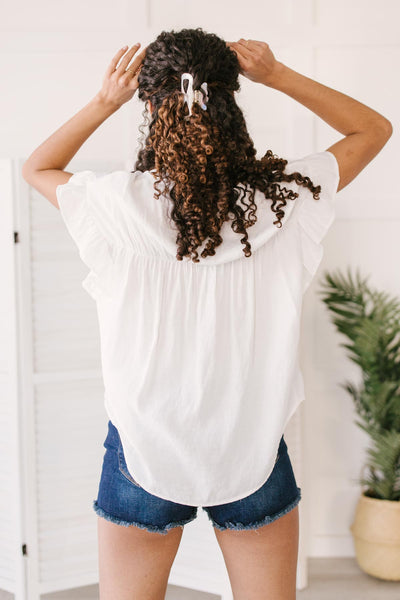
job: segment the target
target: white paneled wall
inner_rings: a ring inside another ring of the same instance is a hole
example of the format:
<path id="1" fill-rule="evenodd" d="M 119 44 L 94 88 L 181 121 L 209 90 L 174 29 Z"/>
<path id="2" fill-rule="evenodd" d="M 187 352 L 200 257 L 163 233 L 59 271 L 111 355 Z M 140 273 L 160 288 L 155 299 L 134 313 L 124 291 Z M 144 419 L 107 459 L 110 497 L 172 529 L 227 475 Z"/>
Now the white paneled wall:
<path id="1" fill-rule="evenodd" d="M 0 66 L 3 84 L 0 99 L 0 152 L 3 157 L 24 160 L 41 142 L 92 98 L 99 88 L 105 68 L 119 47 L 139 41 L 146 46 L 161 30 L 200 26 L 231 41 L 241 37 L 267 41 L 278 59 L 298 71 L 360 100 L 393 121 L 394 133 L 386 147 L 337 198 L 337 217 L 324 243 L 325 253 L 319 272 L 349 266 L 371 275 L 371 283 L 398 295 L 397 261 L 389 258 L 400 255 L 398 228 L 400 213 L 399 193 L 394 182 L 399 153 L 398 112 L 400 89 L 398 76 L 400 4 L 394 0 L 383 0 L 378 4 L 361 0 L 290 0 L 210 1 L 189 3 L 179 0 L 69 2 L 63 4 L 42 0 L 32 3 L 21 0 L 3 7 L 0 25 Z M 1 430 L 0 443 L 16 458 L 21 434 L 26 460 L 37 455 L 51 470 L 25 475 L 25 484 L 34 495 L 26 527 L 32 550 L 55 561 L 66 560 L 63 573 L 49 561 L 39 575 L 47 583 L 42 592 L 68 584 L 68 569 L 74 570 L 73 561 L 95 544 L 95 522 L 77 550 L 77 537 L 71 536 L 53 553 L 55 538 L 40 535 L 29 518 L 36 514 L 38 526 L 58 536 L 87 527 L 88 508 L 101 463 L 106 422 L 102 401 L 97 325 L 94 305 L 79 285 L 84 273 L 57 211 L 37 193 L 22 185 L 20 208 L 30 214 L 2 216 L 0 261 L 11 295 L 0 298 L 0 318 L 3 334 L 0 350 Z M 307 397 L 286 435 L 302 494 L 301 513 L 301 544 L 305 553 L 312 556 L 354 555 L 349 527 L 359 492 L 358 480 L 365 455 L 366 438 L 353 422 L 355 416 L 351 400 L 338 384 L 348 378 L 355 380 L 360 375 L 339 346 L 341 340 L 317 294 L 318 274 L 305 296 L 301 358 Z M 241 78 L 241 91 L 237 97 L 260 157 L 269 148 L 283 157 L 290 158 L 325 149 L 342 137 L 307 109 L 280 93 Z M 100 160 L 107 171 L 119 163 L 133 169 L 143 105 L 135 98 L 107 120 L 84 145 L 68 169 L 90 168 Z M 25 376 L 18 393 L 23 412 L 36 421 L 35 437 L 24 436 L 15 428 L 18 411 L 13 339 L 13 293 L 22 294 L 26 311 L 20 315 L 22 330 L 28 332 L 21 355 Z M 19 538 L 15 541 L 0 516 L 0 587 L 11 589 L 8 583 L 22 566 L 17 558 Z M 68 450 L 73 440 L 88 453 L 81 457 L 91 479 L 79 481 L 79 494 L 71 483 L 71 464 L 77 457 Z M 0 507 L 9 506 L 9 488 L 20 494 L 15 472 L 6 462 L 1 472 L 11 483 L 1 490 Z M 82 563 L 82 584 L 95 581 L 96 560 Z M 175 579 L 185 583 L 184 555 L 177 555 Z M 16 228 L 23 232 L 19 249 L 14 247 L 9 235 Z M 57 512 L 57 496 L 68 499 L 70 512 Z M 18 284 L 14 280 L 13 253 L 15 260 L 23 258 Z M 59 414 L 66 429 L 49 430 L 49 425 Z M 57 484 L 53 499 L 48 496 L 53 481 Z M 85 431 L 90 423 L 91 437 L 85 442 Z M 301 564 L 301 583 L 305 584 L 305 570 Z M 2 203 L 8 198 L 2 186 Z M 19 497 L 12 510 L 19 511 Z M 300 426 L 300 411 L 305 415 Z"/>
<path id="2" fill-rule="evenodd" d="M 325 257 L 319 271 L 351 268 L 369 276 L 370 285 L 400 295 L 400 282 L 395 265 L 400 254 L 400 240 L 397 234 L 400 216 L 399 194 L 392 180 L 400 154 L 399 116 L 400 94 L 399 79 L 394 75 L 398 70 L 400 55 L 400 38 L 397 25 L 400 17 L 400 4 L 387 0 L 378 5 L 360 0 L 349 2 L 316 2 L 316 26 L 320 38 L 327 31 L 326 43 L 314 44 L 314 77 L 319 81 L 354 97 L 387 117 L 393 123 L 394 133 L 383 150 L 337 198 L 337 218 L 324 243 Z M 338 346 L 347 339 L 337 334 L 324 307 L 315 298 L 311 289 L 306 307 L 306 318 L 313 334 L 304 337 L 305 373 L 309 400 L 306 407 L 307 445 L 306 471 L 310 514 L 310 556 L 354 555 L 353 542 L 349 530 L 360 491 L 358 480 L 362 475 L 368 437 L 354 424 L 355 414 L 351 398 L 339 385 L 348 379 L 360 383 L 360 371 L 347 359 L 344 349 Z M 315 147 L 323 149 L 338 139 L 337 133 L 319 119 L 315 119 Z M 318 288 L 318 282 L 313 282 L 313 289 Z M 319 452 L 313 452 L 314 443 Z"/>

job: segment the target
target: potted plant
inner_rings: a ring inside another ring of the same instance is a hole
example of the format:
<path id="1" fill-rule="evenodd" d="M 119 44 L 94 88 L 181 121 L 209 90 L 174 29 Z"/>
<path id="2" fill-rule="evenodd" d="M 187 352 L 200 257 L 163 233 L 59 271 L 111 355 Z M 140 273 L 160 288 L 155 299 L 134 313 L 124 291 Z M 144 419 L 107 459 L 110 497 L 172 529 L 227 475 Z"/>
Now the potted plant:
<path id="1" fill-rule="evenodd" d="M 400 302 L 386 293 L 372 289 L 357 271 L 354 279 L 348 268 L 348 275 L 324 273 L 322 284 L 322 299 L 332 314 L 332 320 L 338 331 L 348 338 L 349 343 L 339 344 L 347 349 L 349 358 L 361 368 L 362 382 L 359 387 L 348 381 L 340 384 L 352 397 L 359 420 L 354 421 L 371 437 L 363 472 L 364 477 L 358 481 L 364 487 L 358 501 L 353 522 L 350 527 L 354 543 L 357 563 L 362 570 L 371 575 L 382 579 L 400 581 Z"/>

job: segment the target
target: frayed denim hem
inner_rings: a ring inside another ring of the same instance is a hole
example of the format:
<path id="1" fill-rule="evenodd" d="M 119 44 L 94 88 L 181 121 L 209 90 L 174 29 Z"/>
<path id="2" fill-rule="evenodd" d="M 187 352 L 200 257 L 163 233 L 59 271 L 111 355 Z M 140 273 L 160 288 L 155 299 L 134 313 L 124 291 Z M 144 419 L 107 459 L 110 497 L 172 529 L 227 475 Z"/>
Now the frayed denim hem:
<path id="1" fill-rule="evenodd" d="M 127 527 L 132 525 L 146 530 L 164 535 L 168 533 L 168 530 L 177 527 L 182 527 L 186 524 L 195 519 L 197 515 L 195 515 L 187 519 L 179 521 L 172 522 L 168 524 L 164 527 L 160 527 L 152 525 L 146 525 L 135 521 L 129 522 L 125 520 L 119 518 L 105 511 L 98 505 L 97 500 L 93 500 L 93 508 L 97 515 L 104 518 L 109 521 Z"/>
<path id="2" fill-rule="evenodd" d="M 268 515 L 264 518 L 256 522 L 245 525 L 242 523 L 235 523 L 227 521 L 223 527 L 216 522 L 215 522 L 207 511 L 208 516 L 212 523 L 213 527 L 214 527 L 220 530 L 224 530 L 228 529 L 232 530 L 248 530 L 257 529 L 262 526 L 266 524 L 270 523 L 276 520 L 292 510 L 297 506 L 301 499 L 301 488 L 297 487 L 298 494 L 294 500 L 281 511 L 271 516 Z"/>

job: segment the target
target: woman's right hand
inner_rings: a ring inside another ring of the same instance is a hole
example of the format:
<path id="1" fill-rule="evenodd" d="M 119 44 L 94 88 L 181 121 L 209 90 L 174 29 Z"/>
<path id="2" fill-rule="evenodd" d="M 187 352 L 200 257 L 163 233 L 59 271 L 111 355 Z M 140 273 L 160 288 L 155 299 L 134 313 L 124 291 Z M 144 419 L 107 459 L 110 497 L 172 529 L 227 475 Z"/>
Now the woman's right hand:
<path id="1" fill-rule="evenodd" d="M 282 63 L 277 61 L 268 44 L 264 42 L 253 40 L 245 40 L 242 38 L 237 42 L 226 42 L 227 46 L 236 53 L 240 67 L 240 73 L 249 79 L 255 82 L 271 86 L 275 81 Z"/>

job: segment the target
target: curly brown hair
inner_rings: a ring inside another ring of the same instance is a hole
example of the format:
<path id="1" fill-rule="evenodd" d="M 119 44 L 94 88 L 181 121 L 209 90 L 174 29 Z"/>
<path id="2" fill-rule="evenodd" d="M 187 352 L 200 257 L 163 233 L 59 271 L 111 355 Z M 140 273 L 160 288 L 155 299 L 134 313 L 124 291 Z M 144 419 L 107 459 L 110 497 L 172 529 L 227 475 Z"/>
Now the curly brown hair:
<path id="1" fill-rule="evenodd" d="M 233 214 L 232 230 L 244 236 L 239 239 L 245 246 L 243 251 L 247 258 L 252 254 L 247 231 L 257 220 L 257 206 L 254 202 L 255 188 L 263 192 L 277 218 L 274 224 L 281 228 L 287 199 L 294 200 L 300 194 L 280 186 L 280 182 L 294 182 L 309 189 L 317 201 L 322 186 L 315 187 L 310 178 L 297 172 L 286 175 L 283 171 L 288 161 L 277 156 L 269 149 L 261 159 L 256 159 L 256 150 L 247 129 L 243 113 L 235 101 L 234 92 L 240 90 L 239 77 L 240 68 L 237 56 L 220 37 L 200 28 L 164 31 L 148 46 L 138 79 L 138 98 L 145 102 L 150 100 L 153 108 L 150 120 L 147 104 L 143 112 L 146 121 L 139 128 L 144 137 L 143 126 L 148 125 L 149 131 L 135 163 L 135 171 L 155 170 L 158 178 L 154 183 L 155 199 L 168 192 L 173 202 L 169 216 L 177 226 L 177 260 L 189 255 L 194 262 L 199 262 L 197 249 L 209 237 L 201 254 L 202 258 L 215 254 L 215 248 L 223 242 L 220 232 L 222 224 Z M 203 82 L 207 82 L 209 99 L 205 111 L 195 101 L 192 106 L 192 117 L 185 119 L 189 112 L 181 90 L 181 75 L 184 71 L 193 74 L 193 88 L 198 89 Z M 243 201 L 249 190 L 248 202 Z M 159 187 L 161 183 L 165 186 L 162 192 Z M 238 203 L 243 202 L 245 209 Z"/>

